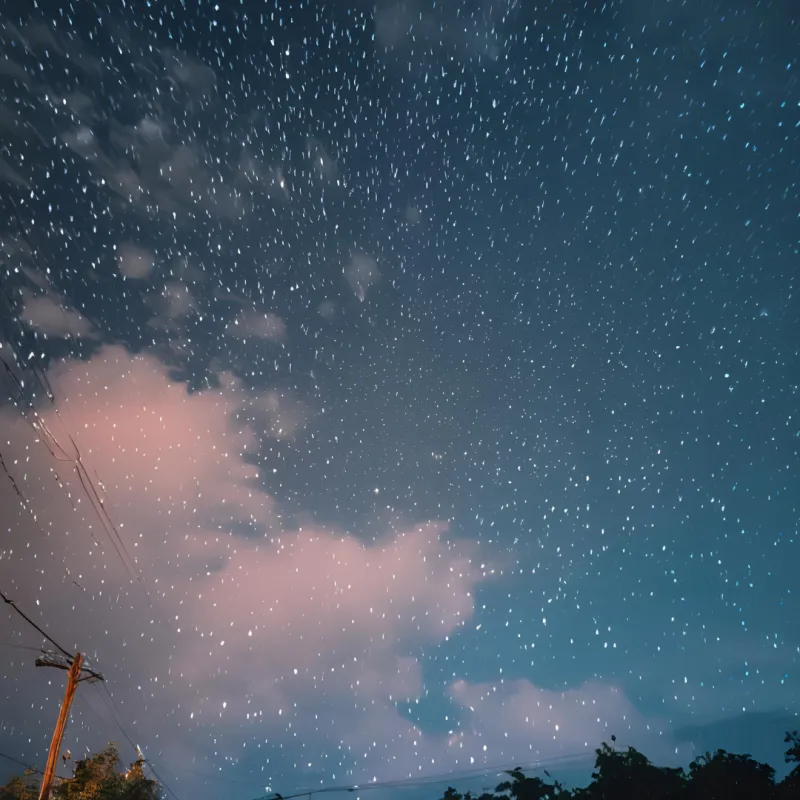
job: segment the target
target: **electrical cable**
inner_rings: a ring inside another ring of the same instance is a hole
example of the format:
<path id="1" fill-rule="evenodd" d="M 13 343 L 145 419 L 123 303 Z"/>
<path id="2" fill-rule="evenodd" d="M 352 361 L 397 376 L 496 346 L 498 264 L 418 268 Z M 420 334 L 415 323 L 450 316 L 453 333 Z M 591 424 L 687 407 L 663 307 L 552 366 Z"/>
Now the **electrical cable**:
<path id="1" fill-rule="evenodd" d="M 101 688 L 105 690 L 105 694 L 98 688 L 105 706 L 111 711 L 111 715 L 115 723 L 132 749 L 136 752 L 138 752 L 137 746 L 127 732 L 122 724 L 121 719 L 119 715 L 117 706 L 110 691 L 104 682 Z"/>
<path id="2" fill-rule="evenodd" d="M 45 371 L 34 362 L 26 365 L 49 400 L 76 454 L 68 454 L 34 406 L 32 399 L 28 397 L 22 381 L 17 377 L 5 359 L 0 359 L 21 400 L 23 417 L 29 422 L 40 437 L 41 442 L 55 461 L 72 463 L 84 493 L 95 511 L 101 524 L 131 579 L 138 582 L 147 599 L 148 604 L 152 605 L 151 599 L 135 561 L 128 550 L 116 525 L 109 514 L 91 477 L 82 460 L 81 454 L 74 439 L 64 422 L 56 405 L 53 390 Z M 3 193 L 10 204 L 20 235 L 37 261 L 41 258 L 23 223 L 17 205 L 9 193 Z M 14 309 L 14 301 L 4 285 L 0 285 L 11 314 Z M 27 502 L 7 468 L 5 471 L 24 506 Z M 8 341 L 21 369 L 23 362 L 22 355 L 12 341 Z M 51 287 L 55 291 L 51 280 L 48 276 Z"/>
<path id="3" fill-rule="evenodd" d="M 74 656 L 56 642 L 40 627 L 23 612 L 19 608 L 14 601 L 11 600 L 0 590 L 0 597 L 5 603 L 9 605 L 30 625 L 36 630 L 48 641 L 67 658 L 71 660 Z"/>
<path id="4" fill-rule="evenodd" d="M 0 757 L 12 762 L 35 774 L 44 775 L 43 771 L 21 760 L 7 754 L 0 752 Z M 56 774 L 55 776 L 61 780 L 68 780 L 64 777 Z"/>
<path id="5" fill-rule="evenodd" d="M 177 795 L 163 780 L 159 775 L 151 761 L 144 757 L 139 747 L 133 741 L 125 729 L 121 721 L 118 707 L 107 685 L 103 682 L 102 687 L 105 691 L 105 695 L 101 694 L 106 705 L 111 711 L 114 721 L 126 740 L 142 759 L 142 760 L 154 774 L 158 783 L 164 786 L 165 790 L 176 800 L 180 800 Z"/>
<path id="6" fill-rule="evenodd" d="M 17 649 L 25 650 L 38 653 L 44 653 L 46 656 L 47 652 L 43 648 L 9 642 L 4 642 L 0 641 L 0 647 L 5 647 Z"/>
<path id="7" fill-rule="evenodd" d="M 357 792 L 381 788 L 403 788 L 446 783 L 450 781 L 485 775 L 510 771 L 518 768 L 523 771 L 541 769 L 556 762 L 579 759 L 587 756 L 594 755 L 594 751 L 589 750 L 536 761 L 520 766 L 518 761 L 513 764 L 506 764 L 429 776 L 425 778 L 416 778 L 369 782 L 365 784 L 343 785 L 324 787 L 297 792 L 285 795 L 277 793 L 265 794 L 251 800 L 291 800 L 316 794 L 324 794 L 338 792 Z"/>

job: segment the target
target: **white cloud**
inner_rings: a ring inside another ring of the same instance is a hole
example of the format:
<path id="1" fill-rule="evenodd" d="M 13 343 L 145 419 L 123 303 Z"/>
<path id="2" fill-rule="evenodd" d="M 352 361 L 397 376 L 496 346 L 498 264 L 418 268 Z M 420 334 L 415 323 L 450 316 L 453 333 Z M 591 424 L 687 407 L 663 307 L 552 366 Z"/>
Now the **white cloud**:
<path id="1" fill-rule="evenodd" d="M 260 312 L 253 309 L 244 309 L 226 327 L 226 334 L 240 338 L 257 338 L 277 342 L 283 342 L 286 337 L 286 325 L 282 318 L 272 312 Z"/>
<path id="2" fill-rule="evenodd" d="M 180 330 L 180 324 L 191 313 L 197 309 L 197 301 L 189 285 L 185 282 L 176 280 L 166 282 L 160 292 L 152 292 L 146 298 L 147 303 L 153 310 L 155 314 L 147 323 L 149 327 L 174 331 Z"/>
<path id="3" fill-rule="evenodd" d="M 60 299 L 49 293 L 35 294 L 26 288 L 21 292 L 23 305 L 20 314 L 20 320 L 41 333 L 55 338 L 82 337 L 91 337 L 97 333 L 87 318 Z"/>
<path id="4" fill-rule="evenodd" d="M 375 259 L 363 253 L 357 253 L 352 256 L 350 263 L 344 267 L 343 273 L 351 289 L 362 302 L 366 299 L 367 290 L 381 278 Z"/>
<path id="5" fill-rule="evenodd" d="M 461 60 L 470 60 L 483 57 L 495 61 L 501 57 L 504 46 L 505 31 L 515 12 L 518 0 L 485 0 L 480 11 L 467 15 L 459 13 L 457 5 L 448 3 L 431 5 L 415 0 L 380 0 L 374 5 L 375 40 L 385 48 L 419 56 L 420 50 L 429 49 L 448 50 Z"/>
<path id="6" fill-rule="evenodd" d="M 126 242 L 117 247 L 117 262 L 120 273 L 127 278 L 141 280 L 149 278 L 154 266 L 154 257 L 150 251 L 130 242 Z"/>

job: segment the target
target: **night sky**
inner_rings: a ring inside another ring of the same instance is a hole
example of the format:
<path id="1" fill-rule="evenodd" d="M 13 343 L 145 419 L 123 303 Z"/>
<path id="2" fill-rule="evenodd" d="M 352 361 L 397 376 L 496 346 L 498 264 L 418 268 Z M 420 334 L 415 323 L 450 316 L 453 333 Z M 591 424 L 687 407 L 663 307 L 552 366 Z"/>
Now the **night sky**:
<path id="1" fill-rule="evenodd" d="M 128 763 L 141 751 L 177 797 L 201 800 L 467 772 L 494 786 L 491 768 L 543 762 L 554 775 L 591 769 L 594 748 L 613 734 L 660 763 L 682 764 L 718 746 L 782 764 L 783 730 L 797 727 L 800 708 L 800 61 L 800 8 L 794 0 L 629 0 L 277 1 L 125 0 L 111 3 L 4 2 L 0 18 L 0 372 L 0 588 L 69 652 L 80 650 L 107 681 L 80 685 L 64 744 L 75 757 L 115 740 Z M 6 605 L 0 611 L 0 753 L 42 768 L 63 690 L 64 672 L 33 667 L 38 647 L 53 648 Z M 20 769 L 0 757 L 0 779 Z"/>

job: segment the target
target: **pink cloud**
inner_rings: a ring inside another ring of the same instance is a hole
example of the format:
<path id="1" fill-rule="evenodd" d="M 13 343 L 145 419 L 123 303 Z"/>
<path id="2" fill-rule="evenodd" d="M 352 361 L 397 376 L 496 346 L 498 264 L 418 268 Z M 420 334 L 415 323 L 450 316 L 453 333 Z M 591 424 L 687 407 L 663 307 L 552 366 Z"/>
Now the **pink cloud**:
<path id="1" fill-rule="evenodd" d="M 245 726 L 280 737 L 293 722 L 329 708 L 329 725 L 318 733 L 317 747 L 333 747 L 343 736 L 369 751 L 365 736 L 384 727 L 419 736 L 396 709 L 396 701 L 417 699 L 423 689 L 417 651 L 454 633 L 474 612 L 474 589 L 484 576 L 472 545 L 448 543 L 443 523 L 427 522 L 370 545 L 316 525 L 287 530 L 272 497 L 262 488 L 262 475 L 245 458 L 255 452 L 255 433 L 235 421 L 246 392 L 232 376 L 221 376 L 221 388 L 192 393 L 170 380 L 163 366 L 150 356 L 133 357 L 120 348 L 107 346 L 89 362 L 67 361 L 49 375 L 59 399 L 60 419 L 44 408 L 41 417 L 65 451 L 60 461 L 52 460 L 20 418 L 4 410 L 0 419 L 10 445 L 4 456 L 32 507 L 41 510 L 37 531 L 6 481 L 0 485 L 0 502 L 13 510 L 11 554 L 0 560 L 0 575 L 23 605 L 33 606 L 55 629 L 73 632 L 81 648 L 97 655 L 106 669 L 119 675 L 119 665 L 136 677 L 137 692 L 122 681 L 123 699 L 147 742 L 179 720 L 183 731 L 175 748 L 198 746 L 211 719 L 220 733 Z M 151 594 L 152 610 L 136 587 L 132 587 L 70 464 L 77 454 L 66 433 L 73 433 L 84 467 L 93 478 Z M 34 578 L 41 563 L 51 576 L 70 570 L 59 589 L 40 595 Z"/>
<path id="2" fill-rule="evenodd" d="M 240 388 L 234 381 L 223 390 L 189 394 L 183 384 L 169 381 L 162 365 L 152 357 L 132 357 L 120 347 L 106 347 L 90 363 L 68 362 L 56 366 L 50 379 L 59 390 L 61 418 L 52 419 L 53 432 L 80 431 L 77 440 L 84 459 L 93 465 L 101 476 L 107 493 L 119 511 L 130 508 L 138 523 L 154 524 L 157 519 L 173 530 L 185 524 L 196 530 L 201 519 L 218 521 L 244 519 L 257 526 L 271 521 L 272 498 L 262 492 L 252 493 L 260 472 L 241 458 L 249 452 L 255 454 L 256 437 L 250 429 L 234 428 L 229 422 L 241 402 Z"/>
<path id="3" fill-rule="evenodd" d="M 309 759 L 342 749 L 359 776 L 391 778 L 537 754 L 543 757 L 582 745 L 611 730 L 621 736 L 626 718 L 638 730 L 645 722 L 618 691 L 596 684 L 571 692 L 548 692 L 525 682 L 491 685 L 454 680 L 448 691 L 466 719 L 449 734 L 426 734 L 405 717 L 396 704 L 416 701 L 425 693 L 419 654 L 455 635 L 474 614 L 476 590 L 489 575 L 474 542 L 449 540 L 445 523 L 430 520 L 367 543 L 313 522 L 298 528 L 287 524 L 269 490 L 269 478 L 250 462 L 259 449 L 256 431 L 241 419 L 241 409 L 253 396 L 231 375 L 221 374 L 219 388 L 189 393 L 153 356 L 132 356 L 119 347 L 104 347 L 90 362 L 66 361 L 50 371 L 61 417 L 44 408 L 40 418 L 64 449 L 60 460 L 52 459 L 23 420 L 9 408 L 0 411 L 5 461 L 38 519 L 35 524 L 6 479 L 0 485 L 0 498 L 9 532 L 0 548 L 0 583 L 72 648 L 80 647 L 106 672 L 124 720 L 147 752 L 160 758 L 185 779 L 199 759 L 217 765 L 246 756 L 242 743 L 270 741 L 291 748 L 300 729 Z M 86 473 L 92 477 L 150 595 L 132 584 L 76 475 L 68 430 L 75 438 Z M 47 730 L 47 721 L 22 709 L 42 708 L 36 683 L 21 669 L 13 701 L 37 731 Z M 65 743 L 77 752 L 111 734 L 79 716 Z M 16 621 L 0 618 L 0 636 L 10 636 Z"/>

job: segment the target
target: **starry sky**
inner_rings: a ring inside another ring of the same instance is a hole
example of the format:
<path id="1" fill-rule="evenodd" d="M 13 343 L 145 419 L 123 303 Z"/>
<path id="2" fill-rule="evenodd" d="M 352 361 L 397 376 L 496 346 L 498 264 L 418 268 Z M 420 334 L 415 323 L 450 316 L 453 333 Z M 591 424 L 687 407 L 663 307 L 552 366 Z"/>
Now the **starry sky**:
<path id="1" fill-rule="evenodd" d="M 612 734 L 661 763 L 684 764 L 709 748 L 748 752 L 781 767 L 783 730 L 799 725 L 800 677 L 798 498 L 800 494 L 800 84 L 800 10 L 792 0 L 731 1 L 307 0 L 74 3 L 42 1 L 37 7 L 7 1 L 0 17 L 0 351 L 3 382 L 0 403 L 0 588 L 69 652 L 80 650 L 107 681 L 80 685 L 65 743 L 74 755 L 115 740 L 129 762 L 136 743 L 176 796 L 252 798 L 269 792 L 468 773 L 482 781 L 498 765 L 563 764 L 589 772 L 595 747 Z M 0 753 L 43 766 L 65 673 L 33 667 L 38 647 L 52 648 L 7 606 L 0 613 Z M 18 768 L 0 759 L 0 778 Z"/>

